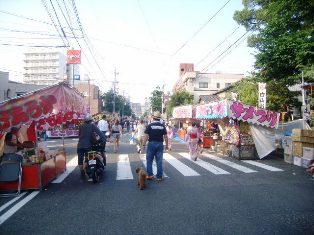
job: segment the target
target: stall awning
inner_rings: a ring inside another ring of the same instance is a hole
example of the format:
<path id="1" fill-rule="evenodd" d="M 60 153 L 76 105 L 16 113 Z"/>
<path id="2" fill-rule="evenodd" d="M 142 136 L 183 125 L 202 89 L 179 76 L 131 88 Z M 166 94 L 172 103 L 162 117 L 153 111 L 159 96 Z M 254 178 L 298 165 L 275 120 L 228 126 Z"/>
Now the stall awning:
<path id="1" fill-rule="evenodd" d="M 194 118 L 195 116 L 195 114 L 193 110 L 193 106 L 192 105 L 188 105 L 186 106 L 182 106 L 174 107 L 173 112 L 173 118 L 179 119 L 188 118 Z"/>
<path id="2" fill-rule="evenodd" d="M 219 119 L 227 117 L 227 101 L 219 101 L 217 102 L 213 102 L 206 104 L 196 106 L 196 118 L 199 119 Z"/>
<path id="3" fill-rule="evenodd" d="M 59 84 L 47 87 L 7 101 L 0 103 L 0 135 L 6 132 L 10 131 L 11 127 L 19 127 L 23 124 L 29 124 L 36 120 L 38 128 L 46 129 L 44 127 L 52 126 L 61 121 L 61 122 L 69 121 L 81 114 L 86 113 L 87 109 L 83 96 L 76 90 L 66 83 L 59 83 Z"/>
<path id="4" fill-rule="evenodd" d="M 214 102 L 206 104 L 196 106 L 196 119 L 219 119 L 227 117 L 247 122 L 252 124 L 264 126 L 273 128 L 277 128 L 279 121 L 280 113 L 275 112 L 256 107 L 242 104 L 242 103 L 235 101 L 229 101 L 225 100 L 225 101 Z"/>

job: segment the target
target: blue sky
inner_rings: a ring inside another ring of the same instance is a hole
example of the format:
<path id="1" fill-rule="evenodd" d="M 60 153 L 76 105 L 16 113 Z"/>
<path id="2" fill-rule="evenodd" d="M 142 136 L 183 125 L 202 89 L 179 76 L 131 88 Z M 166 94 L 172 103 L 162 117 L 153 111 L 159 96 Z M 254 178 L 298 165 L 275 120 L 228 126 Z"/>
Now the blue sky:
<path id="1" fill-rule="evenodd" d="M 237 25 L 233 18 L 234 11 L 242 9 L 242 0 L 221 1 L 212 0 L 77 0 L 75 2 L 82 27 L 86 34 L 85 40 L 78 39 L 83 51 L 82 65 L 80 69 L 81 77 L 88 73 L 94 83 L 100 86 L 102 91 L 106 91 L 111 88 L 115 69 L 119 72 L 117 76 L 119 90 L 129 94 L 132 102 L 143 102 L 157 86 L 165 85 L 166 90 L 171 90 L 178 77 L 179 63 L 194 63 L 196 71 L 236 73 L 248 74 L 252 69 L 254 61 L 253 50 L 247 47 L 245 37 L 240 40 L 240 44 L 236 47 L 228 48 L 245 33 L 244 28 Z M 23 71 L 23 52 L 33 49 L 25 46 L 8 46 L 2 44 L 43 45 L 63 45 L 62 40 L 56 36 L 38 35 L 34 32 L 45 34 L 57 34 L 42 1 L 38 0 L 0 0 L 0 70 L 10 72 L 10 80 L 21 80 Z M 79 28 L 69 0 L 53 1 L 61 24 L 70 36 L 71 33 L 57 4 L 68 7 L 72 28 Z M 79 50 L 78 44 L 75 39 L 68 37 L 71 46 Z M 46 4 L 53 15 L 53 10 L 49 1 L 45 0 Z M 225 3 L 226 5 L 214 18 L 213 16 Z M 227 50 L 227 55 L 223 58 L 217 57 Z M 12 32 L 12 30 L 26 31 L 22 32 Z M 12 16 L 11 13 L 23 17 Z M 233 32 L 232 36 L 226 37 Z M 22 17 L 32 18 L 31 20 Z M 34 20 L 47 22 L 38 22 Z"/>

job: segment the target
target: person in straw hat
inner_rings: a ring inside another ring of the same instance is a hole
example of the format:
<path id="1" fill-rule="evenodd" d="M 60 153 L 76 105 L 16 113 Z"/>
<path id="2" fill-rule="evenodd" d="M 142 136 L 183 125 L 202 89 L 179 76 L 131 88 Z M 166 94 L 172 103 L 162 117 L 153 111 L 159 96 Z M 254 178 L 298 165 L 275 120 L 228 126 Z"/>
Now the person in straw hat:
<path id="1" fill-rule="evenodd" d="M 168 141 L 167 132 L 165 126 L 161 123 L 160 118 L 161 120 L 161 115 L 159 111 L 155 111 L 152 115 L 152 122 L 147 126 L 145 131 L 143 132 L 147 135 L 145 135 L 144 144 L 148 141 L 146 153 L 147 169 L 147 179 L 150 180 L 154 178 L 153 172 L 152 169 L 152 165 L 154 158 L 155 158 L 157 166 L 157 181 L 161 181 L 162 180 L 163 172 L 163 168 L 162 164 L 163 158 L 163 143 L 165 140 L 166 148 L 167 150 L 168 148 Z"/>

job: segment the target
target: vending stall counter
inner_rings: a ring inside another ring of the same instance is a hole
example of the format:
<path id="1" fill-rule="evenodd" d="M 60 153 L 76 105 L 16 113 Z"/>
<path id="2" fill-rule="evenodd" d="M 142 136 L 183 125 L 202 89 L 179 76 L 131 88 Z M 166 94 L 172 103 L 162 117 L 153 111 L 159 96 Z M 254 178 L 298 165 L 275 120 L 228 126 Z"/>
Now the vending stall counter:
<path id="1" fill-rule="evenodd" d="M 40 189 L 40 190 L 56 178 L 63 172 L 66 170 L 66 154 L 64 151 L 60 151 L 55 155 L 48 159 L 40 163 L 38 162 L 36 158 L 32 158 L 32 162 L 23 162 L 22 169 L 22 176 L 21 189 L 24 190 L 36 189 Z M 17 182 L 0 182 L 0 190 L 3 191 L 8 190 L 12 190 L 17 188 Z"/>

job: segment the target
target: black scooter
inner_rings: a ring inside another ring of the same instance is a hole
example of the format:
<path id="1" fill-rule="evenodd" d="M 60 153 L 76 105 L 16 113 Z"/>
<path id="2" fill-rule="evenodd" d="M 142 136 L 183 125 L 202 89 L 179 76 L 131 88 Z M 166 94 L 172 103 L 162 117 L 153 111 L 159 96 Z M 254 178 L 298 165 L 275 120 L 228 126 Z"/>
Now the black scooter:
<path id="1" fill-rule="evenodd" d="M 100 143 L 96 143 L 92 148 L 92 151 L 88 151 L 85 156 L 85 160 L 86 166 L 85 170 L 87 175 L 89 176 L 89 178 L 93 180 L 93 183 L 98 183 L 101 179 L 103 175 L 105 168 L 106 162 L 106 158 L 105 153 Z"/>

